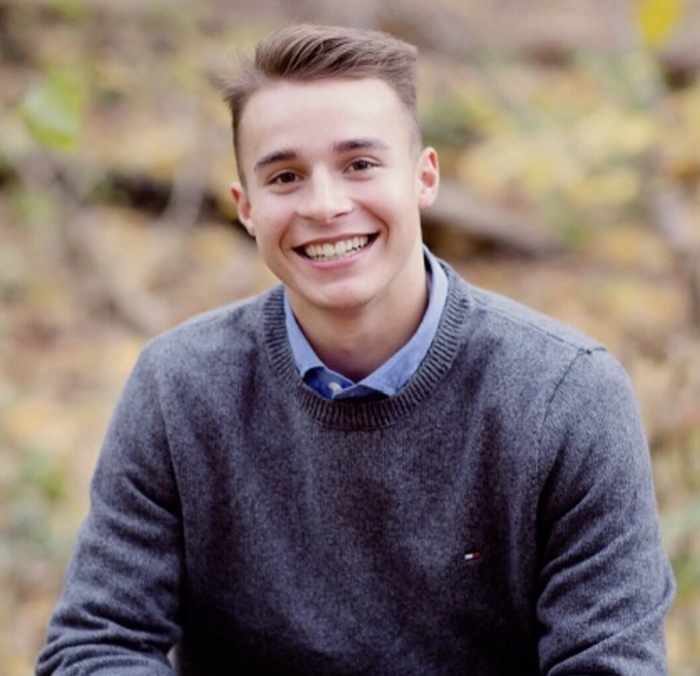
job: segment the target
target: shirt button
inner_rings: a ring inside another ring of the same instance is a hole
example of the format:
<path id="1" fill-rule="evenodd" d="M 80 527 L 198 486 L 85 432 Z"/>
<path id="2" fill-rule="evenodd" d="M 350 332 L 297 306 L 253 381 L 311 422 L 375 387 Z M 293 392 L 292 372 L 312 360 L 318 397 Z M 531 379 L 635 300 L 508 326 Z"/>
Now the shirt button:
<path id="1" fill-rule="evenodd" d="M 328 386 L 331 392 L 334 396 L 341 392 L 343 388 L 341 384 L 335 381 L 328 382 Z"/>

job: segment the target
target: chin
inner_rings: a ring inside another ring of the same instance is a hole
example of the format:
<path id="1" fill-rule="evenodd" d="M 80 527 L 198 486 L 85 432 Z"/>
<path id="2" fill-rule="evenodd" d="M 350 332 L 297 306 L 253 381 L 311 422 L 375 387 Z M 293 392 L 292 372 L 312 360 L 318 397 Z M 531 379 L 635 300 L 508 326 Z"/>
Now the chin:
<path id="1" fill-rule="evenodd" d="M 305 303 L 319 310 L 326 311 L 333 311 L 349 313 L 366 307 L 372 301 L 372 294 L 358 289 L 353 291 L 347 290 L 337 294 L 307 295 L 303 297 Z"/>

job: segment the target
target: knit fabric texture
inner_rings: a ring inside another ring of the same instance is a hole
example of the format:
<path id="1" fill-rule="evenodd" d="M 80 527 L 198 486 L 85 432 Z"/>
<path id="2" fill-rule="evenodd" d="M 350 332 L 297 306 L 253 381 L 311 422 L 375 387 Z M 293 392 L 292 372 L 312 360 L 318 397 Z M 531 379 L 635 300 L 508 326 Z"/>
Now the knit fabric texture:
<path id="1" fill-rule="evenodd" d="M 231 675 L 452 675 L 505 676 L 602 674 L 656 676 L 667 674 L 663 622 L 673 596 L 673 577 L 660 538 L 648 451 L 630 383 L 617 361 L 595 341 L 502 297 L 469 285 L 446 266 L 450 290 L 437 335 L 421 366 L 397 397 L 371 402 L 334 402 L 319 397 L 297 375 L 286 335 L 282 288 L 198 317 L 151 341 L 144 349 L 118 403 L 101 452 L 92 485 L 91 503 L 37 667 L 37 675 Z"/>

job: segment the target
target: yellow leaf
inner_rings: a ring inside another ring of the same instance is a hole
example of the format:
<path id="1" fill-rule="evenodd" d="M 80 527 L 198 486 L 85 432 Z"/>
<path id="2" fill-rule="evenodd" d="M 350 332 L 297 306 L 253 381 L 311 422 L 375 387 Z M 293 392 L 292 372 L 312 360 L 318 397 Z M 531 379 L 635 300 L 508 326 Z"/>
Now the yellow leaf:
<path id="1" fill-rule="evenodd" d="M 634 6 L 635 19 L 643 42 L 647 47 L 658 48 L 665 45 L 682 17 L 684 10 L 685 0 L 638 0 Z"/>

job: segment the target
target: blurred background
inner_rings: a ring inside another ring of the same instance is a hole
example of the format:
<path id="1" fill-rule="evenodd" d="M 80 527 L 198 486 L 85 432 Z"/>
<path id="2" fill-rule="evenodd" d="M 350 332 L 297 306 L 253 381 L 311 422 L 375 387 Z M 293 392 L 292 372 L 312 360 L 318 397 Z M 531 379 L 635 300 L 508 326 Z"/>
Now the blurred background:
<path id="1" fill-rule="evenodd" d="M 197 0 L 0 0 L 0 676 L 30 675 L 76 534 L 87 508 L 88 483 L 111 410 L 141 346 L 149 337 L 198 312 L 262 290 L 275 282 L 238 224 L 227 186 L 235 176 L 227 111 L 217 92 L 217 78 L 263 34 L 293 20 L 382 28 L 420 47 L 421 119 L 426 141 L 440 150 L 444 183 L 438 203 L 425 214 L 425 240 L 469 280 L 508 295 L 582 329 L 605 343 L 627 368 L 639 398 L 651 448 L 664 535 L 678 580 L 678 597 L 667 624 L 672 675 L 700 675 L 700 0 L 371 0 Z"/>

